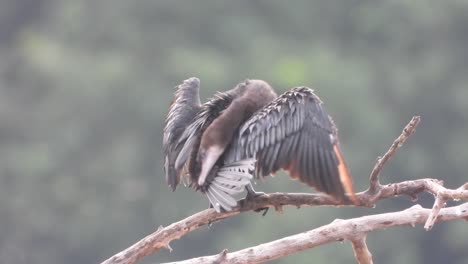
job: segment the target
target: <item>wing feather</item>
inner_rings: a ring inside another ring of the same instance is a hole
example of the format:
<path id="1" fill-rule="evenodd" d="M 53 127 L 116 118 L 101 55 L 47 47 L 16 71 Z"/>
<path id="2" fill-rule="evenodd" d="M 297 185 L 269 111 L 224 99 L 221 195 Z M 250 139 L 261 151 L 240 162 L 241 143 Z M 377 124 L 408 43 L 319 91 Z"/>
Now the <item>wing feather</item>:
<path id="1" fill-rule="evenodd" d="M 334 169 L 335 164 L 339 164 L 338 163 L 335 156 L 334 155 L 333 151 L 326 151 L 327 159 L 327 167 L 329 168 L 330 178 L 329 176 L 331 183 L 332 181 L 332 192 L 337 193 L 344 193 L 344 189 L 341 184 L 340 181 L 339 173 L 338 169 Z"/>
<path id="2" fill-rule="evenodd" d="M 301 172 L 304 173 L 300 176 L 306 176 L 306 178 L 311 178 L 311 182 L 313 182 L 314 178 L 309 169 L 309 165 L 311 160 L 310 150 L 311 152 L 311 144 L 312 138 L 310 137 L 307 138 L 309 139 L 305 138 L 303 140 L 303 151 L 302 156 L 303 154 L 302 160 L 303 158 L 302 164 L 302 168 Z"/>
<path id="3" fill-rule="evenodd" d="M 226 163 L 248 158 L 257 158 L 256 169 L 257 177 L 263 177 L 274 173 L 280 169 L 286 169 L 291 177 L 332 195 L 340 201 L 353 200 L 354 194 L 351 177 L 338 146 L 337 131 L 331 119 L 325 112 L 318 97 L 308 87 L 297 87 L 285 93 L 256 113 L 243 124 L 225 155 Z"/>
<path id="4" fill-rule="evenodd" d="M 313 180 L 316 184 L 318 189 L 323 190 L 324 188 L 323 182 L 321 181 L 320 180 L 320 175 L 322 175 L 322 171 L 320 166 L 319 153 L 319 149 L 318 138 L 316 137 L 314 137 L 313 153 Z"/>
<path id="5" fill-rule="evenodd" d="M 327 157 L 326 152 L 322 147 L 319 147 L 319 160 L 321 161 L 319 167 L 320 165 L 323 174 L 320 176 L 327 175 L 331 176 L 330 168 L 329 167 L 327 163 L 328 161 Z M 324 189 L 325 191 L 330 192 L 332 191 L 333 187 L 332 180 L 331 182 L 331 177 L 323 177 Z"/>
<path id="6" fill-rule="evenodd" d="M 308 175 L 310 175 L 311 181 L 316 182 L 318 182 L 318 180 L 315 173 L 314 172 L 314 160 L 315 142 L 315 137 L 311 137 L 311 140 L 308 141 L 308 146 L 307 144 L 308 152 L 308 158 L 309 162 L 307 162 L 307 165 Z"/>
<path id="7" fill-rule="evenodd" d="M 169 185 L 174 191 L 179 182 L 182 172 L 181 166 L 176 166 L 176 163 L 183 164 L 188 157 L 188 153 L 187 148 L 191 147 L 191 144 L 185 144 L 187 139 L 183 137 L 184 132 L 188 126 L 192 123 L 197 113 L 200 109 L 200 104 L 199 92 L 200 82 L 198 78 L 193 77 L 186 80 L 177 87 L 174 100 L 170 107 L 165 123 L 163 139 L 163 146 L 165 157 L 165 163 L 164 165 L 166 180 Z"/>

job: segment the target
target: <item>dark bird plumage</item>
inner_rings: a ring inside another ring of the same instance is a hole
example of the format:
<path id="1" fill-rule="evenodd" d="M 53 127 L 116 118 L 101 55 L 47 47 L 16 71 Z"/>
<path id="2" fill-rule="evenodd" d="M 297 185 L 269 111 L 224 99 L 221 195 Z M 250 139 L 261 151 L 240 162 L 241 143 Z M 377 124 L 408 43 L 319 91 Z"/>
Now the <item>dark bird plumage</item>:
<path id="1" fill-rule="evenodd" d="M 167 117 L 164 132 L 164 143 L 166 180 L 174 191 L 182 176 L 186 175 L 192 187 L 205 193 L 213 206 L 218 211 L 222 209 L 229 211 L 237 204 L 235 196 L 243 192 L 245 188 L 252 193 L 250 181 L 254 177 L 264 177 L 282 169 L 286 170 L 291 177 L 333 196 L 340 201 L 349 201 L 354 199 L 354 192 L 351 178 L 339 146 L 337 130 L 330 117 L 326 114 L 318 97 L 307 87 L 294 88 L 278 97 L 268 83 L 260 80 L 246 80 L 227 92 L 219 93 L 205 104 L 200 105 L 199 92 L 199 80 L 192 77 L 179 86 Z"/>
<path id="2" fill-rule="evenodd" d="M 200 80 L 196 78 L 191 78 L 186 80 L 179 86 L 175 94 L 175 98 L 170 107 L 164 130 L 163 147 L 165 155 L 165 162 L 164 166 L 166 174 L 166 181 L 174 191 L 180 180 L 181 174 L 181 168 L 175 168 L 175 163 L 186 141 L 181 137 L 188 124 L 192 123 L 194 118 L 201 108 L 199 93 Z"/>

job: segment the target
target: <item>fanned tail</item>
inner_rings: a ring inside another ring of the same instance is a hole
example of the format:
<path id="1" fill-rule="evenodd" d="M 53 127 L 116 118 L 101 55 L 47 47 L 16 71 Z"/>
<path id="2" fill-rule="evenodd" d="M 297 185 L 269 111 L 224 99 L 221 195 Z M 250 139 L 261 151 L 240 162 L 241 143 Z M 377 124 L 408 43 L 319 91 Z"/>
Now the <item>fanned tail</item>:
<path id="1" fill-rule="evenodd" d="M 216 175 L 207 188 L 205 192 L 210 202 L 217 212 L 221 212 L 221 210 L 230 211 L 238 204 L 234 196 L 241 194 L 245 190 L 245 186 L 249 184 L 252 178 L 256 160 L 252 158 L 250 159 L 246 159 L 228 164 L 219 169 Z"/>

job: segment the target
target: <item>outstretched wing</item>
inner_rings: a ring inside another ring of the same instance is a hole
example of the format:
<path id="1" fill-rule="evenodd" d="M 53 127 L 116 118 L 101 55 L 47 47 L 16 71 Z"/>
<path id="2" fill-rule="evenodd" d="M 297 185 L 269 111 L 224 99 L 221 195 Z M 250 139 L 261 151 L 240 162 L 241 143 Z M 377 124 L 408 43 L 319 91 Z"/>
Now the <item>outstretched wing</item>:
<path id="1" fill-rule="evenodd" d="M 227 108 L 234 98 L 233 94 L 229 92 L 223 93 L 218 93 L 206 103 L 200 105 L 197 85 L 196 94 L 197 101 L 190 103 L 181 99 L 180 110 L 174 109 L 174 116 L 177 116 L 179 111 L 186 111 L 178 116 L 180 116 L 177 122 L 181 129 L 177 131 L 177 136 L 175 136 L 169 145 L 174 146 L 172 151 L 164 152 L 172 155 L 168 156 L 166 153 L 166 165 L 169 164 L 168 168 L 173 171 L 166 170 L 166 178 L 173 191 L 180 179 L 181 174 L 185 171 L 190 173 L 188 180 L 191 184 L 197 175 L 196 162 L 190 162 L 194 150 L 198 151 L 201 137 L 204 131 L 220 114 L 223 110 Z M 176 94 L 176 101 L 172 107 L 176 107 L 178 97 Z M 172 106 L 168 118 L 171 116 Z M 182 98 L 187 96 L 181 95 Z M 188 98 L 193 98 L 193 94 L 192 96 Z"/>
<path id="2" fill-rule="evenodd" d="M 164 167 L 166 176 L 166 180 L 169 185 L 174 191 L 179 182 L 182 171 L 182 167 L 176 167 L 175 164 L 178 157 L 187 139 L 182 137 L 183 134 L 187 127 L 192 123 L 194 118 L 200 109 L 200 101 L 199 92 L 200 82 L 198 78 L 193 77 L 186 80 L 178 86 L 175 94 L 175 98 L 170 107 L 168 115 L 166 119 L 163 138 L 163 146 L 165 158 L 165 162 Z"/>
<path id="3" fill-rule="evenodd" d="M 297 87 L 281 95 L 274 101 L 253 115 L 240 129 L 225 157 L 227 163 L 233 162 L 253 157 L 257 159 L 256 170 L 257 177 L 263 177 L 282 169 L 288 170 L 290 176 L 319 190 L 332 195 L 341 201 L 348 201 L 347 192 L 352 198 L 354 194 L 351 176 L 345 164 L 339 145 L 336 128 L 331 120 L 322 107 L 320 99 L 308 87 Z"/>

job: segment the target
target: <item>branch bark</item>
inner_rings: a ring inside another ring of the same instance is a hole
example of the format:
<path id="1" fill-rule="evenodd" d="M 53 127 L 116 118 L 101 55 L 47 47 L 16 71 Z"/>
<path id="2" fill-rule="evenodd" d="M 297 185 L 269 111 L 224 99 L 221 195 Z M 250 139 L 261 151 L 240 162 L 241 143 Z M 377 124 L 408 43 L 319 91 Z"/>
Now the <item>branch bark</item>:
<path id="1" fill-rule="evenodd" d="M 253 199 L 240 201 L 238 207 L 230 212 L 217 213 L 214 209 L 207 209 L 166 227 L 161 227 L 155 232 L 149 235 L 128 248 L 106 260 L 101 264 L 131 264 L 148 255 L 153 254 L 164 248 L 172 250 L 169 244 L 172 240 L 178 239 L 184 235 L 203 226 L 238 214 L 242 212 L 259 210 L 266 207 L 281 211 L 283 206 L 354 206 L 373 207 L 380 200 L 402 195 L 408 196 L 415 200 L 420 193 L 425 192 L 431 193 L 437 198 L 432 210 L 419 208 L 412 208 L 390 215 L 405 217 L 409 214 L 413 215 L 416 209 L 420 210 L 417 215 L 419 220 L 424 219 L 426 229 L 429 230 L 436 221 L 452 220 L 446 217 L 453 211 L 441 209 L 448 199 L 468 199 L 468 183 L 456 190 L 452 190 L 444 188 L 441 181 L 433 179 L 424 179 L 381 185 L 379 181 L 379 175 L 384 166 L 414 131 L 420 121 L 419 117 L 415 116 L 403 130 L 401 134 L 393 143 L 383 157 L 378 159 L 369 179 L 369 188 L 365 191 L 356 194 L 357 204 L 339 204 L 331 197 L 324 194 L 316 193 L 274 193 L 262 195 Z M 390 224 L 378 224 L 374 229 L 361 233 L 359 237 L 344 236 L 339 238 L 352 241 L 358 263 L 372 263 L 372 257 L 365 243 L 366 233 L 376 229 L 392 226 L 401 225 L 409 222 L 401 222 L 395 220 Z M 321 237 L 317 237 L 315 243 L 297 244 L 297 247 L 287 249 L 294 252 L 333 241 L 328 241 L 330 234 L 325 232 Z M 226 261 L 233 255 L 225 251 L 209 258 L 215 263 L 258 263 L 260 262 L 237 262 L 236 258 L 232 258 L 234 262 Z M 384 220 L 377 215 L 355 219 L 343 220 L 347 223 L 363 223 L 364 227 L 353 226 L 353 228 L 366 228 L 369 224 L 361 220 L 371 221 Z M 256 247 L 239 251 L 246 253 L 245 258 L 251 260 L 251 253 L 256 251 Z M 334 229 L 334 225 L 341 226 L 334 222 L 334 223 L 308 232 L 313 232 L 328 228 Z M 270 243 L 281 243 L 282 239 L 257 246 L 268 245 L 279 245 Z M 466 211 L 468 204 L 463 204 L 462 209 Z M 458 218 L 468 218 L 468 216 L 461 216 Z"/>
<path id="2" fill-rule="evenodd" d="M 370 252 L 366 243 L 366 235 L 365 235 L 361 237 L 356 238 L 358 239 L 351 240 L 352 244 L 353 252 L 354 250 L 355 257 L 359 264 L 373 264 L 372 255 Z"/>
<path id="3" fill-rule="evenodd" d="M 230 212 L 217 213 L 214 209 L 207 209 L 166 227 L 161 227 L 155 232 L 149 235 L 128 248 L 105 261 L 101 264 L 131 264 L 148 255 L 153 254 L 164 248 L 170 249 L 169 243 L 173 240 L 177 239 L 190 232 L 203 226 L 238 214 L 244 211 L 250 211 L 268 207 L 277 208 L 285 205 L 300 206 L 317 206 L 321 205 L 342 206 L 336 203 L 334 199 L 326 195 L 320 194 L 292 193 L 273 193 L 260 196 L 252 200 L 246 201 L 238 208 Z M 380 200 L 401 195 L 406 195 L 415 199 L 419 193 L 428 192 L 434 195 L 441 194 L 456 197 L 456 199 L 468 199 L 468 191 L 459 189 L 455 190 L 449 190 L 440 185 L 440 181 L 432 179 L 418 179 L 418 180 L 399 182 L 381 186 L 378 194 L 370 195 L 367 191 L 356 194 L 361 206 L 369 206 Z M 438 214 L 433 212 L 437 219 Z"/>
<path id="4" fill-rule="evenodd" d="M 327 225 L 302 233 L 290 236 L 252 247 L 230 253 L 223 253 L 222 261 L 218 262 L 220 255 L 207 256 L 176 262 L 171 262 L 171 264 L 191 264 L 212 263 L 261 263 L 290 255 L 303 250 L 313 248 L 328 243 L 345 240 L 356 241 L 354 247 L 359 248 L 355 251 L 361 252 L 357 256 L 359 263 L 372 263 L 371 255 L 363 241 L 363 235 L 376 230 L 399 226 L 424 224 L 431 213 L 431 209 L 424 209 L 420 205 L 416 205 L 403 211 L 366 216 L 345 220 L 337 220 Z M 441 209 L 440 213 L 436 220 L 438 222 L 467 218 L 468 216 L 468 202 L 457 206 Z"/>
<path id="5" fill-rule="evenodd" d="M 388 160 L 390 160 L 392 156 L 396 153 L 397 149 L 401 147 L 410 135 L 413 134 L 420 121 L 420 116 L 413 116 L 409 123 L 405 126 L 402 132 L 399 137 L 395 140 L 383 157 L 378 157 L 377 162 L 374 167 L 371 173 L 370 178 L 370 186 L 368 190 L 369 193 L 375 193 L 379 191 L 380 184 L 379 180 L 379 176 L 381 171 Z"/>

